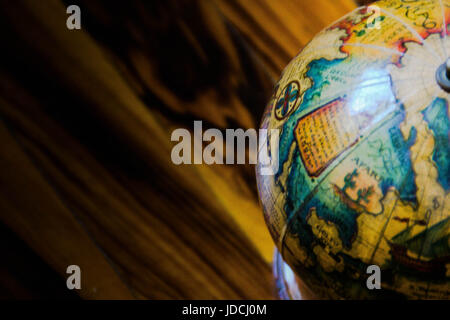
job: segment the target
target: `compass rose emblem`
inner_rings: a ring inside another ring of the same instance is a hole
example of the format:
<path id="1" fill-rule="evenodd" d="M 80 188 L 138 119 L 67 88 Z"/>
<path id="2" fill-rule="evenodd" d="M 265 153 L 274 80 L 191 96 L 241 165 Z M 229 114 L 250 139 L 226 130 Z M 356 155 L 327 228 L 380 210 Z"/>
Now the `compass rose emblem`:
<path id="1" fill-rule="evenodd" d="M 281 92 L 279 97 L 276 103 L 274 112 L 275 116 L 278 120 L 282 120 L 288 116 L 296 107 L 299 100 L 300 92 L 300 86 L 298 81 L 291 81 Z"/>

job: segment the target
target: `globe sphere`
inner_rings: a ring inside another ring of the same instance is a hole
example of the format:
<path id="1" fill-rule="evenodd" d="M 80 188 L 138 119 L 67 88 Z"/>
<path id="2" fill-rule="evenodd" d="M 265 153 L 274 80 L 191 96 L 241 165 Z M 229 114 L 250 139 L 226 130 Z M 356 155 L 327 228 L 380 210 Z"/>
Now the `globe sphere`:
<path id="1" fill-rule="evenodd" d="M 414 1 L 386 0 L 358 8 L 318 34 L 285 68 L 268 104 L 260 127 L 279 134 L 278 142 L 274 144 L 267 138 L 267 148 L 271 157 L 277 157 L 278 169 L 271 174 L 264 170 L 264 163 L 257 164 L 258 188 L 266 222 L 277 248 L 283 259 L 307 288 L 319 298 L 349 299 L 405 298 L 410 299 L 450 299 L 450 134 L 449 107 L 450 44 L 448 25 L 450 21 L 450 0 L 420 0 Z"/>

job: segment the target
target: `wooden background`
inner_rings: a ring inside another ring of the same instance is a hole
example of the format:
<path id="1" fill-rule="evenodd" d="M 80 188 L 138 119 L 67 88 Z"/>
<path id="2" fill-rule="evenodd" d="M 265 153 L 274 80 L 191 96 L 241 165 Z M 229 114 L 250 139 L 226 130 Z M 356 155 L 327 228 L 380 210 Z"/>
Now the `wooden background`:
<path id="1" fill-rule="evenodd" d="M 118 1 L 0 0 L 0 37 L 1 41 L 0 84 L 0 278 L 0 298 L 133 299 L 262 299 L 274 297 L 271 267 L 273 244 L 266 229 L 258 202 L 253 166 L 174 166 L 170 159 L 171 148 L 170 133 L 177 127 L 192 129 L 194 120 L 203 120 L 203 128 L 256 128 L 274 84 L 286 64 L 317 32 L 355 7 L 352 0 L 222 0 Z M 82 31 L 69 31 L 66 27 L 66 5 L 76 3 L 82 8 Z M 82 272 L 82 289 L 76 292 L 65 289 L 66 267 L 72 264 L 80 265 Z"/>

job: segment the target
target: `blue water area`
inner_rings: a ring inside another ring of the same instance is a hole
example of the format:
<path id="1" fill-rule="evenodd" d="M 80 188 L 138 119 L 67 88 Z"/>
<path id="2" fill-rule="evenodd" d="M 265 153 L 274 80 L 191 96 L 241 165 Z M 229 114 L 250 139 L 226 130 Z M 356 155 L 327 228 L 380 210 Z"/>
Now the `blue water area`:
<path id="1" fill-rule="evenodd" d="M 311 244 L 315 240 L 310 227 L 307 222 L 308 215 L 311 209 L 315 207 L 318 217 L 335 224 L 344 247 L 350 248 L 358 232 L 356 219 L 360 213 L 356 212 L 345 204 L 336 193 L 327 177 L 327 171 L 323 172 L 321 177 L 315 178 L 308 176 L 302 162 L 295 138 L 294 129 L 299 119 L 306 114 L 329 102 L 328 98 L 335 98 L 344 93 L 353 94 L 349 83 L 345 83 L 346 79 L 355 80 L 351 77 L 342 76 L 342 72 L 351 69 L 351 74 L 358 71 L 358 62 L 350 58 L 333 60 L 320 59 L 312 61 L 308 67 L 307 76 L 312 79 L 313 85 L 305 92 L 303 102 L 286 121 L 282 128 L 280 139 L 280 169 L 275 179 L 279 179 L 284 170 L 289 170 L 286 186 L 286 202 L 284 210 L 291 224 L 290 231 L 298 237 L 301 243 L 305 245 Z M 384 195 L 391 186 L 395 188 L 403 201 L 408 201 L 412 206 L 417 206 L 415 178 L 409 150 L 416 140 L 416 129 L 412 128 L 408 138 L 404 139 L 399 126 L 404 120 L 404 110 L 398 105 L 393 96 L 389 81 L 382 80 L 376 87 L 386 94 L 381 102 L 392 102 L 393 112 L 375 124 L 377 127 L 371 128 L 364 139 L 347 155 L 351 159 L 355 159 L 355 167 L 361 166 L 360 170 L 369 170 L 376 176 Z M 370 74 L 361 77 L 371 79 L 384 79 L 382 74 L 376 72 L 379 66 L 375 65 Z M 295 146 L 292 162 L 287 166 L 283 167 L 289 157 L 289 152 Z M 330 170 L 339 170 L 339 166 L 335 168 Z"/>
<path id="2" fill-rule="evenodd" d="M 409 137 L 405 140 L 400 130 L 400 125 L 404 120 L 404 112 L 402 111 L 382 128 L 367 142 L 370 149 L 370 154 L 373 164 L 378 160 L 376 167 L 379 175 L 383 177 L 380 186 L 384 195 L 389 187 L 395 187 L 399 194 L 400 199 L 411 203 L 412 205 L 417 206 L 417 187 L 415 183 L 415 174 L 412 167 L 412 163 L 410 149 L 416 140 L 417 135 L 417 131 L 413 126 L 409 134 Z"/>
<path id="3" fill-rule="evenodd" d="M 417 206 L 415 176 L 412 167 L 410 148 L 415 142 L 417 134 L 416 128 L 412 128 L 408 138 L 404 139 L 399 128 L 404 119 L 404 112 L 401 108 L 378 127 L 347 156 L 354 164 L 358 170 L 366 170 L 376 177 L 383 194 L 387 192 L 388 188 L 393 187 L 397 190 L 401 199 L 408 202 L 413 206 Z M 302 243 L 309 244 L 314 240 L 306 220 L 311 209 L 315 208 L 318 216 L 325 220 L 334 224 L 338 230 L 343 246 L 350 249 L 358 232 L 358 228 L 356 219 L 360 213 L 357 212 L 345 205 L 333 189 L 330 181 L 326 178 L 317 185 L 308 184 L 309 179 L 306 174 L 297 150 L 294 155 L 290 173 L 287 182 L 287 196 L 285 210 L 289 217 L 296 216 L 292 220 L 291 231 L 297 234 Z M 334 170 L 340 170 L 338 165 Z M 381 214 L 381 212 L 369 214 Z"/>
<path id="4" fill-rule="evenodd" d="M 311 106 L 320 107 L 315 103 L 320 97 L 320 92 L 324 92 L 329 88 L 331 74 L 330 70 L 339 70 L 345 68 L 344 59 L 328 60 L 322 58 L 313 61 L 308 65 L 309 69 L 306 74 L 313 82 L 312 86 L 304 93 L 304 97 L 302 102 L 284 124 L 281 129 L 282 131 L 280 136 L 279 149 L 279 157 L 280 169 L 275 177 L 276 181 L 283 173 L 283 166 L 288 160 L 290 150 L 293 144 L 296 144 L 294 130 L 299 120 Z M 300 156 L 297 152 L 293 158 L 295 160 L 289 168 L 292 172 L 290 178 L 296 180 L 298 176 L 303 181 L 298 181 L 294 184 L 297 185 L 301 182 L 298 192 L 295 192 L 296 201 L 301 202 L 309 194 L 315 182 L 310 179 L 306 179 L 303 175 L 307 175 L 300 160 Z M 286 212 L 289 217 L 292 212 L 289 210 Z"/>
<path id="5" fill-rule="evenodd" d="M 448 112 L 448 104 L 447 100 L 440 98 L 434 100 L 432 104 L 423 111 L 424 118 L 427 122 L 435 137 L 435 146 L 433 156 L 432 158 L 438 168 L 438 181 L 445 190 L 449 192 L 450 186 L 450 146 L 449 142 L 450 130 L 450 124 Z"/>
<path id="6" fill-rule="evenodd" d="M 341 74 L 345 74 L 345 69 L 349 63 L 350 58 L 346 60 L 340 59 L 332 60 L 320 59 L 312 61 L 309 65 L 309 69 L 306 74 L 313 82 L 313 85 L 305 93 L 303 106 L 303 110 L 310 107 L 319 107 L 318 103 L 322 97 L 329 95 L 327 91 L 330 90 L 332 94 L 346 91 L 344 85 L 341 90 L 338 85 L 345 84 L 336 80 L 342 78 Z M 332 82 L 333 86 L 329 86 Z"/>

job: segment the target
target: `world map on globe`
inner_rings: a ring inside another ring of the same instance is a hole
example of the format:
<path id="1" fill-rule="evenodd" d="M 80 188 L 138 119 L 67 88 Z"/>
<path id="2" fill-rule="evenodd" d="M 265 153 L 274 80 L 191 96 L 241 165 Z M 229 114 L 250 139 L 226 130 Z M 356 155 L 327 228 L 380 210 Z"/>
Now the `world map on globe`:
<path id="1" fill-rule="evenodd" d="M 375 2 L 373 6 L 358 8 L 317 35 L 287 66 L 275 88 L 262 120 L 261 129 L 280 129 L 278 154 L 279 170 L 273 175 L 261 175 L 257 166 L 258 188 L 268 228 L 284 260 L 311 290 L 323 298 L 377 298 L 381 297 L 424 299 L 450 299 L 450 145 L 449 94 L 437 81 L 437 73 L 450 56 L 450 42 L 448 28 L 450 20 L 450 0 L 387 0 Z M 367 268 L 372 264 L 381 268 L 381 290 L 368 290 L 366 286 Z"/>

